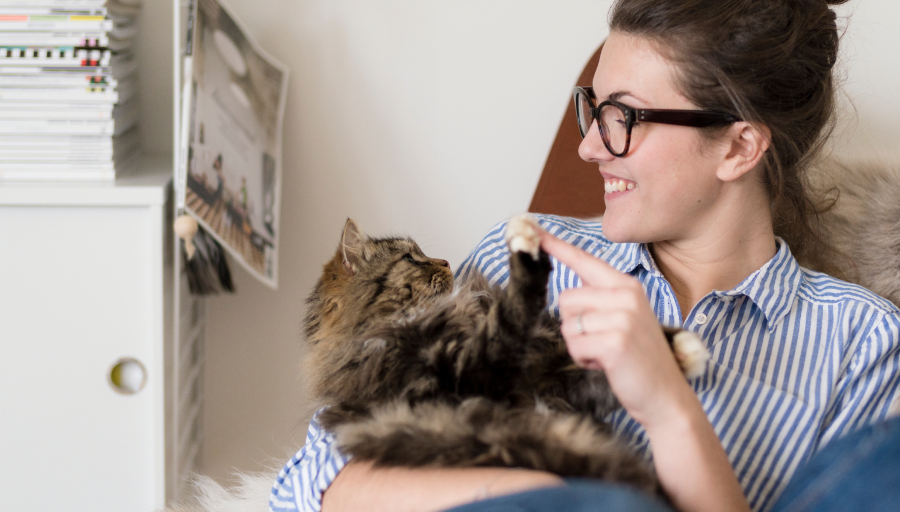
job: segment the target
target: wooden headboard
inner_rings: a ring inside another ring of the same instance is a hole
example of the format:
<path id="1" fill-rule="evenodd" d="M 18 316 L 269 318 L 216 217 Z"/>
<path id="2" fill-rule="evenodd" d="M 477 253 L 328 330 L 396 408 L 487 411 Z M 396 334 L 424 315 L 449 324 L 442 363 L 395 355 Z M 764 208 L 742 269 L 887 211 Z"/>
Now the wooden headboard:
<path id="1" fill-rule="evenodd" d="M 534 194 L 528 211 L 534 213 L 545 213 L 584 218 L 592 218 L 602 215 L 605 210 L 604 196 L 604 184 L 596 164 L 585 162 L 578 155 L 578 146 L 582 140 L 576 124 L 575 107 L 570 93 L 568 97 L 568 106 L 549 154 Z M 603 43 L 589 60 L 575 85 L 590 85 L 603 47 Z"/>

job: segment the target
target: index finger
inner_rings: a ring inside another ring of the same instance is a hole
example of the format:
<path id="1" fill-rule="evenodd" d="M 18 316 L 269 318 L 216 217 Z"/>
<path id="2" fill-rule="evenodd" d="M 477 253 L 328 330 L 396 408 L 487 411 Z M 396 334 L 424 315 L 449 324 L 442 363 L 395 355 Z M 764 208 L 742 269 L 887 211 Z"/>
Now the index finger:
<path id="1" fill-rule="evenodd" d="M 545 230 L 539 230 L 541 247 L 548 253 L 572 269 L 582 280 L 586 284 L 592 286 L 608 285 L 612 283 L 620 283 L 626 276 L 604 261 L 570 244 L 559 239 Z"/>

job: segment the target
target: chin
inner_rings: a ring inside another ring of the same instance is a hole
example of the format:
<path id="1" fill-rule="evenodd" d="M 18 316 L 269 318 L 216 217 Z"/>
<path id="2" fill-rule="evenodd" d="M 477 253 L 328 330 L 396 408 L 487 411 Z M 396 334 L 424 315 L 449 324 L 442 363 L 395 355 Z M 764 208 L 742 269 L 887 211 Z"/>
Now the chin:
<path id="1" fill-rule="evenodd" d="M 620 217 L 613 214 L 605 214 L 602 221 L 603 235 L 609 240 L 616 243 L 628 243 L 637 241 L 634 229 L 630 229 L 626 226 L 633 225 Z"/>

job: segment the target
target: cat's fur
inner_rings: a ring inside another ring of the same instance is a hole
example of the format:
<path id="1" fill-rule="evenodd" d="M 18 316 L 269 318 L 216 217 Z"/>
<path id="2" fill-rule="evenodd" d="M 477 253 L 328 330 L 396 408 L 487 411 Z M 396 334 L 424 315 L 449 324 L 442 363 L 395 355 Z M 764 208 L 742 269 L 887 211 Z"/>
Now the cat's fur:
<path id="1" fill-rule="evenodd" d="M 412 240 L 401 238 L 369 239 L 348 219 L 339 248 L 307 301 L 306 333 L 309 346 L 306 368 L 315 395 L 330 407 L 320 414 L 319 422 L 334 433 L 343 452 L 383 465 L 422 466 L 507 466 L 539 469 L 565 476 L 585 476 L 630 483 L 650 492 L 660 492 L 652 468 L 609 434 L 602 418 L 618 406 L 602 372 L 577 368 L 570 357 L 560 334 L 558 321 L 545 311 L 548 277 L 552 267 L 548 257 L 539 247 L 533 219 L 520 216 L 509 221 L 506 238 L 510 248 L 510 278 L 506 289 L 492 288 L 480 274 L 468 279 L 451 293 L 452 275 L 445 261 L 426 257 Z M 705 349 L 692 334 L 684 332 L 679 343 L 693 344 L 679 362 L 705 367 Z"/>

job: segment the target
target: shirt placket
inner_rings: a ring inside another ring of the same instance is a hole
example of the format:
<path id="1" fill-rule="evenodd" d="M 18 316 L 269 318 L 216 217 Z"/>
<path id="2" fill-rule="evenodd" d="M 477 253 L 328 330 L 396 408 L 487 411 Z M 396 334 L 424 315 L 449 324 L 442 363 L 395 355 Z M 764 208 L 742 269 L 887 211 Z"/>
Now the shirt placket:
<path id="1" fill-rule="evenodd" d="M 716 327 L 728 314 L 734 306 L 734 297 L 728 293 L 715 291 L 702 298 L 694 307 L 685 320 L 683 328 L 695 332 L 711 346 L 712 344 L 709 335 Z"/>
<path id="2" fill-rule="evenodd" d="M 681 320 L 680 307 L 672 289 L 667 280 L 660 274 L 655 272 L 643 270 L 642 280 L 645 284 L 645 291 L 649 297 L 655 296 L 655 302 L 651 304 L 658 319 L 662 324 L 670 327 L 681 328 Z"/>

